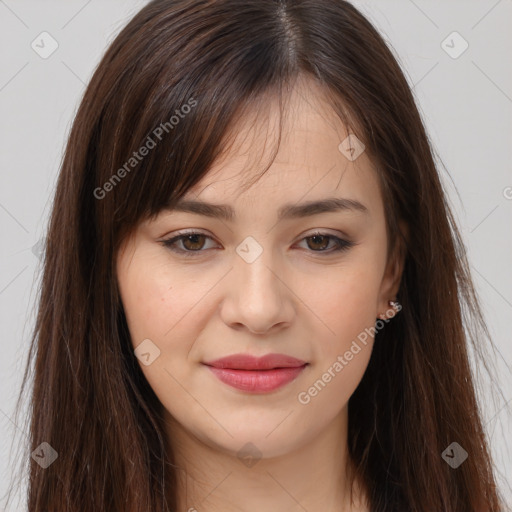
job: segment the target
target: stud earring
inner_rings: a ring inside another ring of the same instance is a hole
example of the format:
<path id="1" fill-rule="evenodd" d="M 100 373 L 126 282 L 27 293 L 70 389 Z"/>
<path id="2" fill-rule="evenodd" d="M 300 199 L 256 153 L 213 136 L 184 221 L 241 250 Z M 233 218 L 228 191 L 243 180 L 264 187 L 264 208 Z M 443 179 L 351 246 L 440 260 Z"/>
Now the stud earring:
<path id="1" fill-rule="evenodd" d="M 388 303 L 390 306 L 398 312 L 402 309 L 400 302 L 391 300 Z"/>
<path id="2" fill-rule="evenodd" d="M 386 311 L 386 312 L 379 315 L 379 318 L 383 320 L 388 320 L 394 317 L 402 308 L 402 306 L 399 301 L 395 300 L 389 300 L 388 305 L 393 309 Z"/>

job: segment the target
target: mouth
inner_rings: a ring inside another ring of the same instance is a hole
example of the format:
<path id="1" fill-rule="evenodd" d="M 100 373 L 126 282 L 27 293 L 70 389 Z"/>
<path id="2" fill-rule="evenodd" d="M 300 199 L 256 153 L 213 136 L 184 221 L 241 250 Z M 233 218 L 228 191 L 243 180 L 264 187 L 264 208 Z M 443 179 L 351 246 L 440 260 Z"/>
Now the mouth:
<path id="1" fill-rule="evenodd" d="M 297 378 L 309 363 L 293 357 L 282 354 L 271 354 L 258 358 L 244 354 L 235 354 L 230 356 L 204 363 L 219 380 L 232 387 L 246 392 L 259 393 L 269 392 L 282 387 Z"/>

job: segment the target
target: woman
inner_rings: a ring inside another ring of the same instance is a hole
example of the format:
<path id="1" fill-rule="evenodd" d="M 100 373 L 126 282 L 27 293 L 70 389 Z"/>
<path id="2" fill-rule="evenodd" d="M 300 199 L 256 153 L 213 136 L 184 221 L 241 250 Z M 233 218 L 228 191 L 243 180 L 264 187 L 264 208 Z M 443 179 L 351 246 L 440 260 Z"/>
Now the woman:
<path id="1" fill-rule="evenodd" d="M 491 512 L 501 510 L 468 360 L 464 314 L 483 327 L 460 237 L 443 193 L 425 129 L 402 71 L 380 35 L 352 5 L 341 0 L 154 0 L 141 10 L 114 40 L 92 78 L 76 116 L 61 169 L 47 239 L 39 313 L 33 341 L 32 452 L 29 493 L 29 511 L 175 511 L 294 510 Z"/>

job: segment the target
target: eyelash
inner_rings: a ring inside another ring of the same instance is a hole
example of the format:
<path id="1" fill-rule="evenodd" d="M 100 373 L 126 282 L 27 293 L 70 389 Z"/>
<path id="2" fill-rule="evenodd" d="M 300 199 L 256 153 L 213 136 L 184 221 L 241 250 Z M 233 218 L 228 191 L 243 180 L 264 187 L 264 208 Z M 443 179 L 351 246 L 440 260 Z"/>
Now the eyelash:
<path id="1" fill-rule="evenodd" d="M 211 240 L 213 238 L 201 232 L 192 231 L 190 232 L 185 232 L 169 239 L 163 240 L 160 242 L 163 246 L 176 253 L 181 254 L 187 257 L 194 257 L 201 253 L 205 253 L 205 249 L 192 250 L 180 249 L 175 246 L 176 242 L 180 241 L 189 236 L 196 235 L 201 235 Z M 317 236 L 326 237 L 335 241 L 337 245 L 336 248 L 328 250 L 320 250 L 316 251 L 310 250 L 310 252 L 317 253 L 325 253 L 329 254 L 342 252 L 348 250 L 356 244 L 350 241 L 342 239 L 328 233 L 315 232 L 300 240 L 301 241 Z"/>

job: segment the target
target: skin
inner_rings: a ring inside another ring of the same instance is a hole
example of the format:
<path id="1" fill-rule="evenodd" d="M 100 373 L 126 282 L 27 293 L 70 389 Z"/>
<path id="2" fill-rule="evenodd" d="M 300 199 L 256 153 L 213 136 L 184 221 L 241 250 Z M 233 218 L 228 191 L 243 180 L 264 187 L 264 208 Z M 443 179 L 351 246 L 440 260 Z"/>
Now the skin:
<path id="1" fill-rule="evenodd" d="M 226 221 L 186 212 L 162 211 L 154 220 L 142 222 L 122 246 L 117 259 L 118 282 L 134 349 L 147 338 L 161 351 L 150 365 L 139 364 L 165 410 L 170 442 L 179 471 L 179 510 L 216 512 L 276 510 L 285 511 L 366 511 L 364 488 L 356 481 L 351 504 L 347 476 L 350 461 L 347 456 L 348 401 L 366 370 L 373 344 L 371 336 L 339 373 L 332 370 L 333 364 L 350 349 L 352 342 L 390 308 L 389 303 L 397 294 L 402 265 L 395 257 L 387 258 L 387 238 L 383 202 L 376 175 L 365 151 L 352 163 L 337 147 L 349 135 L 315 83 L 300 79 L 291 93 L 279 152 L 268 172 L 246 190 L 240 190 L 255 168 L 249 164 L 270 153 L 277 131 L 278 105 L 270 101 L 264 123 L 252 118 L 237 128 L 236 143 L 210 170 L 203 180 L 186 194 L 186 198 L 232 205 L 237 219 Z M 310 363 L 296 379 L 271 393 L 252 394 L 232 388 L 219 380 L 201 363 L 238 352 L 259 356 L 271 353 L 287 354 Z M 347 198 L 361 202 L 368 211 L 346 210 L 276 222 L 278 209 L 283 204 L 330 198 Z M 207 236 L 174 244 L 183 250 L 200 249 L 190 257 L 175 253 L 160 243 L 185 229 L 196 230 Z M 249 264 L 235 250 L 250 235 L 264 251 Z M 331 367 L 331 380 L 306 404 L 297 400 Z M 355 245 L 345 251 L 331 252 L 336 243 L 329 235 L 352 241 Z M 237 454 L 249 442 L 253 463 L 245 464 Z M 309 238 L 317 229 L 328 234 L 322 240 Z"/>

